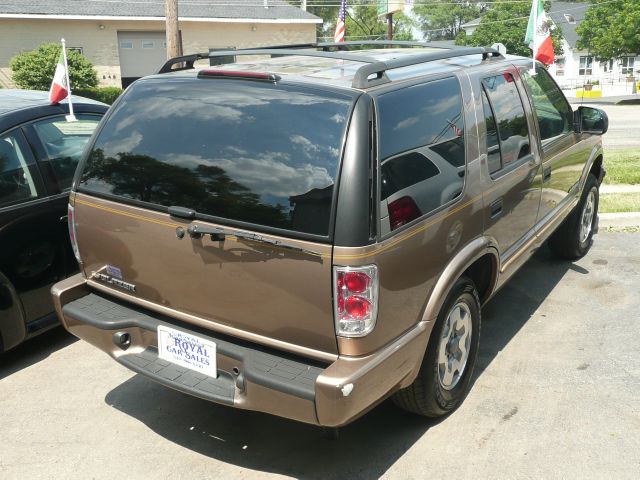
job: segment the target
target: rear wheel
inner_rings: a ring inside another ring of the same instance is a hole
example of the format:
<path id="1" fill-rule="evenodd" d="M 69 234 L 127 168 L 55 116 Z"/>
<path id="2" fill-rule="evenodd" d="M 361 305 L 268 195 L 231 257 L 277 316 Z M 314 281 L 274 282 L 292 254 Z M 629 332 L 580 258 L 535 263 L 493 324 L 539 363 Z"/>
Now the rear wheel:
<path id="1" fill-rule="evenodd" d="M 551 236 L 548 243 L 551 250 L 557 257 L 569 260 L 574 260 L 583 257 L 589 250 L 593 242 L 593 236 L 596 230 L 599 199 L 599 188 L 597 179 L 593 174 L 589 174 L 580 201 L 577 206 L 560 227 Z"/>
<path id="2" fill-rule="evenodd" d="M 481 320 L 479 298 L 474 284 L 469 278 L 461 277 L 456 283 L 447 298 L 437 318 L 420 371 L 414 383 L 408 387 L 397 392 L 393 397 L 394 403 L 404 409 L 428 417 L 441 417 L 456 409 L 467 394 L 476 360 L 479 343 Z"/>

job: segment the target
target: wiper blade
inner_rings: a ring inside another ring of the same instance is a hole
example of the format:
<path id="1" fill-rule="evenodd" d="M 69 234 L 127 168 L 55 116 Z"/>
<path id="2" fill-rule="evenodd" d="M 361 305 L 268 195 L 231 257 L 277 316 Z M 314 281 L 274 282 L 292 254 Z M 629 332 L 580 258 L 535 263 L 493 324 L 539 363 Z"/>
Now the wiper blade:
<path id="1" fill-rule="evenodd" d="M 211 227 L 196 225 L 190 225 L 186 230 L 192 238 L 198 238 L 203 235 L 210 235 L 213 241 L 224 241 L 226 236 L 233 236 L 239 239 L 252 241 L 306 254 L 316 256 L 322 256 L 321 253 L 299 247 L 289 243 L 271 239 L 258 234 L 244 232 L 216 227 Z"/>

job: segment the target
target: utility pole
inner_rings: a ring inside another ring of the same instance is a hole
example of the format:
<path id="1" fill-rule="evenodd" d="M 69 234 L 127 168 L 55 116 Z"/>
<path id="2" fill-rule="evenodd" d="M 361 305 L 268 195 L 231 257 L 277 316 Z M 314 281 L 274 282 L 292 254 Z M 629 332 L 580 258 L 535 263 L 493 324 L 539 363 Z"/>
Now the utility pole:
<path id="1" fill-rule="evenodd" d="M 182 45 L 179 28 L 178 17 L 178 7 L 177 0 L 165 0 L 166 33 L 167 59 L 173 58 L 182 55 Z"/>

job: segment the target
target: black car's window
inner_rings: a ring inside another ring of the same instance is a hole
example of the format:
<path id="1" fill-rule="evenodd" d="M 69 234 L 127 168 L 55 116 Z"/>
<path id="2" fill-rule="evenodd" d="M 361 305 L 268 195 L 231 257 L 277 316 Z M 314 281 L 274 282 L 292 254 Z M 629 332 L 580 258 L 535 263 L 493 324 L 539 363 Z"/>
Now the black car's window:
<path id="1" fill-rule="evenodd" d="M 70 190 L 75 171 L 84 147 L 100 120 L 98 116 L 84 115 L 77 115 L 78 122 L 67 122 L 63 116 L 55 117 L 37 121 L 32 124 L 45 150 L 46 158 L 42 160 L 49 161 L 55 174 L 60 190 L 65 191 Z"/>
<path id="2" fill-rule="evenodd" d="M 561 91 L 544 68 L 537 66 L 535 76 L 531 75 L 528 70 L 524 70 L 522 74 L 530 90 L 539 127 L 543 147 L 551 142 L 558 137 L 570 132 L 572 130 L 573 114 L 572 109 Z"/>
<path id="3" fill-rule="evenodd" d="M 500 150 L 501 168 L 505 168 L 530 154 L 530 145 L 528 125 L 521 99 L 516 87 L 513 75 L 506 72 L 502 74 L 486 78 L 482 81 L 494 118 L 494 123 L 497 128 Z M 495 145 L 490 145 L 493 141 L 488 134 L 487 139 L 487 150 L 489 154 L 495 149 Z M 488 127 L 492 128 L 490 122 Z M 495 164 L 491 167 L 495 168 Z"/>
<path id="4" fill-rule="evenodd" d="M 23 202 L 36 198 L 38 194 L 29 166 L 29 161 L 24 149 L 16 133 L 12 133 L 0 137 L 0 207 Z"/>
<path id="5" fill-rule="evenodd" d="M 463 189 L 465 165 L 464 130 L 461 91 L 456 78 L 446 78 L 424 84 L 408 87 L 381 95 L 378 100 L 380 172 L 381 176 L 381 220 L 388 223 L 389 230 L 393 230 L 447 203 L 460 195 Z"/>
<path id="6" fill-rule="evenodd" d="M 181 79 L 168 82 L 142 82 L 133 85 L 113 112 L 99 134 L 80 177 L 79 190 L 110 194 L 163 206 L 179 205 L 194 209 L 199 213 L 227 219 L 311 234 L 328 235 L 333 193 L 344 133 L 354 96 L 296 86 L 282 86 L 259 82 L 213 79 Z"/>

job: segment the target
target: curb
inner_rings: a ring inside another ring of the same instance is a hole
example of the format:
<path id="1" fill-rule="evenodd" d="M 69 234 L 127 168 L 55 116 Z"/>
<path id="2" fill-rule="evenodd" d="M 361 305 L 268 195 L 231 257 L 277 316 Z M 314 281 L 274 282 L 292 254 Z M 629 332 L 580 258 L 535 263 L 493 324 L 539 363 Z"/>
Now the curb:
<path id="1" fill-rule="evenodd" d="M 618 227 L 640 227 L 640 212 L 625 212 L 621 213 L 598 213 L 599 221 L 599 228 Z"/>

